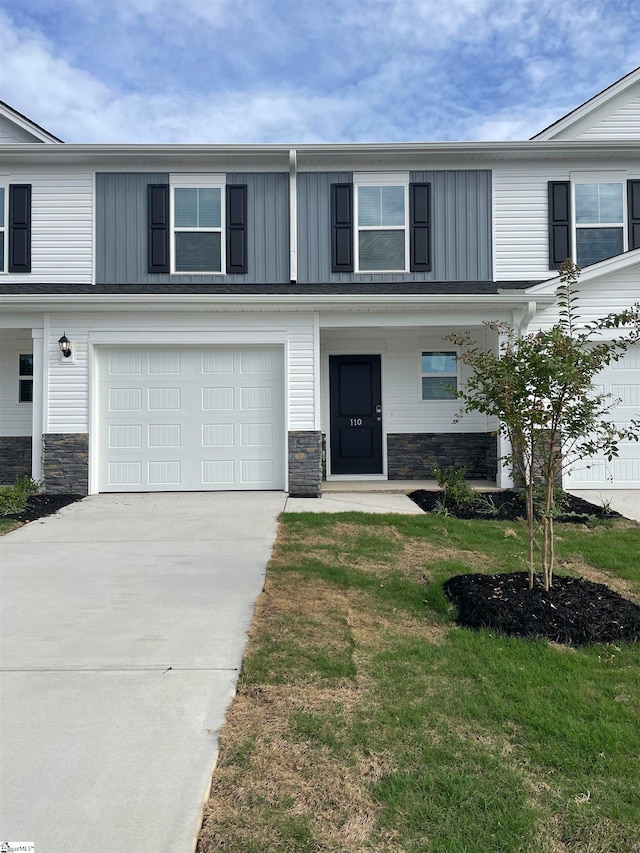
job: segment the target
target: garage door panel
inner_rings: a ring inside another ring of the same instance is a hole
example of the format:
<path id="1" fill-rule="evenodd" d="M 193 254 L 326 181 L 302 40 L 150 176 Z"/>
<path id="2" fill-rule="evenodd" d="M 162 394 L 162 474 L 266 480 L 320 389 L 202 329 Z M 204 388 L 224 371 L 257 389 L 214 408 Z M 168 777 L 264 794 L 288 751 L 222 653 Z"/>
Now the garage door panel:
<path id="1" fill-rule="evenodd" d="M 599 454 L 590 459 L 578 460 L 571 471 L 567 472 L 563 480 L 565 488 L 583 489 L 604 488 L 610 489 L 621 488 L 640 488 L 640 443 L 630 440 L 619 442 L 619 456 L 609 461 Z M 608 417 L 621 428 L 629 427 L 632 420 L 640 418 L 640 346 L 634 344 L 618 361 L 613 363 L 598 376 L 596 384 L 600 393 L 611 394 L 611 401 L 618 401 Z"/>
<path id="2" fill-rule="evenodd" d="M 282 349 L 212 349 L 106 350 L 100 354 L 99 420 L 99 487 L 100 491 L 250 489 L 284 488 L 284 386 Z"/>

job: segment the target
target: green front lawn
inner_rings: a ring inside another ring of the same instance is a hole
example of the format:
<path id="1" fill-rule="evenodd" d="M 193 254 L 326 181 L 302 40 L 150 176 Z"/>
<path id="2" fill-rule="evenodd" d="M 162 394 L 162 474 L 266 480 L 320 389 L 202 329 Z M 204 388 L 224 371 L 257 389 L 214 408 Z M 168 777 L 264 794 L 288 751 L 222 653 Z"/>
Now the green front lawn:
<path id="1" fill-rule="evenodd" d="M 593 646 L 577 650 L 456 628 L 441 583 L 458 572 L 522 570 L 527 537 L 523 523 L 465 521 L 438 516 L 284 515 L 263 592 L 257 606 L 238 691 L 221 734 L 221 751 L 199 848 L 199 852 L 288 853 L 295 851 L 363 851 L 469 853 L 524 851 L 604 853 L 640 850 L 640 647 Z M 580 529 L 558 525 L 558 570 L 606 583 L 637 601 L 640 594 L 640 527 Z"/>
<path id="2" fill-rule="evenodd" d="M 12 519 L 4 518 L 0 518 L 0 536 L 1 536 L 22 525 L 18 522 Z"/>

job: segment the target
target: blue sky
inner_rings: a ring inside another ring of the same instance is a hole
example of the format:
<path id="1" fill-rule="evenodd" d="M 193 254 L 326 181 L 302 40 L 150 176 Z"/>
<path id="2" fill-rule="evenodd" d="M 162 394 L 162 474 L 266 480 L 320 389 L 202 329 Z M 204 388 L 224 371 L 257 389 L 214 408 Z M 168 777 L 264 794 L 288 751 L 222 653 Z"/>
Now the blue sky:
<path id="1" fill-rule="evenodd" d="M 526 139 L 640 64 L 640 2 L 636 0 L 295 0 L 0 0 L 0 98 L 67 142 L 292 142 L 406 141 Z"/>

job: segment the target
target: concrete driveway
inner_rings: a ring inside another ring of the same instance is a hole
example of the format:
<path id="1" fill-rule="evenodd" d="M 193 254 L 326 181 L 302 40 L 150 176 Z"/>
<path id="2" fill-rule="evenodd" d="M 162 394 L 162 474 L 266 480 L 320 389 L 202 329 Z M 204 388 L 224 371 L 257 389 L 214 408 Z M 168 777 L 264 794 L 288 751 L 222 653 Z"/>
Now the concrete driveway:
<path id="1" fill-rule="evenodd" d="M 636 489 L 617 489 L 579 490 L 569 489 L 570 493 L 598 506 L 609 504 L 614 511 L 618 512 L 625 517 L 640 522 L 640 490 Z"/>
<path id="2" fill-rule="evenodd" d="M 36 853 L 190 853 L 194 845 L 202 807 L 217 754 L 217 733 L 232 698 L 256 598 L 261 589 L 285 496 L 281 492 L 96 495 L 68 507 L 56 515 L 22 528 L 0 539 L 2 650 L 0 684 L 0 838 L 34 842 Z"/>

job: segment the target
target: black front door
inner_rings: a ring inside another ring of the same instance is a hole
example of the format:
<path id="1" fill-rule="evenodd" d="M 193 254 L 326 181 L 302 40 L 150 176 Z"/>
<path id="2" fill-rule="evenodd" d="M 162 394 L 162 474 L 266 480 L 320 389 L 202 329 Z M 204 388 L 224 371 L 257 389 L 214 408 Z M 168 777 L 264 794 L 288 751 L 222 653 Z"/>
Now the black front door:
<path id="1" fill-rule="evenodd" d="M 379 355 L 354 355 L 350 356 L 330 356 L 330 424 L 331 474 L 382 474 L 382 443 L 381 364 Z"/>

